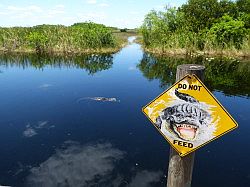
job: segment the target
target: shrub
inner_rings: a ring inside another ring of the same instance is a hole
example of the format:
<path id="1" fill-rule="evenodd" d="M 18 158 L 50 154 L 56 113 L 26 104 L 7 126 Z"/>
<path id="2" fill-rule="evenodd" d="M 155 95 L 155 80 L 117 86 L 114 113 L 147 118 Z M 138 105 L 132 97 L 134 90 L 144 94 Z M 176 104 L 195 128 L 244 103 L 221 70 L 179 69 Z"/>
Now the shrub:
<path id="1" fill-rule="evenodd" d="M 226 15 L 222 17 L 219 22 L 213 25 L 209 31 L 209 34 L 214 38 L 217 43 L 217 44 L 222 45 L 223 48 L 228 45 L 232 44 L 238 49 L 240 48 L 243 42 L 243 40 L 246 35 L 246 28 L 244 27 L 244 23 L 243 21 L 235 20 L 231 17 L 228 15 Z"/>
<path id="2" fill-rule="evenodd" d="M 31 46 L 34 47 L 35 47 L 36 51 L 39 53 L 40 53 L 44 52 L 48 41 L 47 35 L 46 37 L 44 34 L 37 32 L 31 32 L 28 36 L 28 41 L 29 41 Z"/>

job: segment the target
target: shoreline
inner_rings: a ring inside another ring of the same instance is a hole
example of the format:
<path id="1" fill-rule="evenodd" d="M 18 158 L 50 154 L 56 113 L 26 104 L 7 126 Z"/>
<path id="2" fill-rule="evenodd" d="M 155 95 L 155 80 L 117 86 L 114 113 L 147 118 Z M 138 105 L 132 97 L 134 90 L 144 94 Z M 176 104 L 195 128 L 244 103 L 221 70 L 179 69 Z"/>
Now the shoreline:
<path id="1" fill-rule="evenodd" d="M 136 39 L 134 43 L 140 44 L 143 51 L 146 52 L 150 53 L 157 56 L 170 57 L 196 57 L 200 56 L 209 57 L 225 57 L 239 59 L 250 59 L 250 52 L 241 50 L 221 50 L 199 51 L 190 51 L 186 49 L 173 49 L 168 49 L 164 51 L 162 49 L 158 48 L 146 48 L 141 42 Z M 66 50 L 54 49 L 50 49 L 41 53 L 39 53 L 34 49 L 21 49 L 9 50 L 2 48 L 0 48 L 0 55 L 9 54 L 14 54 L 18 55 L 27 54 L 48 55 L 70 56 L 77 55 L 99 54 L 113 54 L 118 53 L 121 49 L 125 47 L 129 44 L 128 40 L 124 42 L 118 46 L 113 48 L 86 49 Z"/>
<path id="2" fill-rule="evenodd" d="M 111 54 L 119 52 L 119 51 L 127 45 L 127 43 L 125 43 L 117 47 L 111 48 L 105 48 L 93 49 L 89 49 L 65 50 L 57 50 L 53 49 L 49 50 L 46 50 L 40 53 L 38 52 L 34 49 L 23 49 L 7 50 L 3 48 L 0 48 L 0 55 L 7 54 L 34 54 L 41 55 L 45 54 L 50 55 L 72 55 L 97 54 L 105 54 L 109 53 Z"/>
<path id="3" fill-rule="evenodd" d="M 71 56 L 71 55 L 98 54 L 111 54 L 118 53 L 118 52 L 129 44 L 128 38 L 132 36 L 136 36 L 136 35 L 129 33 L 124 33 L 126 34 L 120 33 L 116 33 L 116 36 L 119 44 L 116 46 L 115 47 L 99 48 L 93 49 L 95 48 L 77 49 L 73 50 L 57 49 L 50 48 L 46 49 L 40 53 L 35 50 L 37 49 L 31 48 L 25 48 L 17 49 L 11 50 L 13 49 L 7 49 L 3 47 L 0 48 L 0 55 L 7 54 L 31 54 L 44 55 L 42 54 L 49 55 L 67 55 Z"/>
<path id="4" fill-rule="evenodd" d="M 163 51 L 162 49 L 158 48 L 147 48 L 142 45 L 142 49 L 146 52 L 151 53 L 157 56 L 162 56 L 171 57 L 175 56 L 184 57 L 196 57 L 200 56 L 209 57 L 224 57 L 242 59 L 250 59 L 250 52 L 242 50 L 235 50 L 231 49 L 225 50 L 218 50 L 194 51 L 190 51 L 186 49 L 170 49 Z"/>

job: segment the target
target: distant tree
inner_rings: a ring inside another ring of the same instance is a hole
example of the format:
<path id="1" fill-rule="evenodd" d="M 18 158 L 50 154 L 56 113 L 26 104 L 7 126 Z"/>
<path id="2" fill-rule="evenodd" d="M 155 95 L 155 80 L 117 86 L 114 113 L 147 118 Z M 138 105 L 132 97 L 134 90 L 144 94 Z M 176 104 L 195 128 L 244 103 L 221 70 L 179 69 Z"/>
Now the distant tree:
<path id="1" fill-rule="evenodd" d="M 127 28 L 122 28 L 124 29 L 120 29 L 120 32 L 127 32 Z"/>

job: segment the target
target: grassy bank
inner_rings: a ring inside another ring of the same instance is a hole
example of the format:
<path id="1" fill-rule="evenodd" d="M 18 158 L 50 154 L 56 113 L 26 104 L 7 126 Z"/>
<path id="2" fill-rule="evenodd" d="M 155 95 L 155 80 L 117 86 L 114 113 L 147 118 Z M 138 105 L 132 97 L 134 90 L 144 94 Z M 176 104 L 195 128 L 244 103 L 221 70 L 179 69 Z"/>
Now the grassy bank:
<path id="1" fill-rule="evenodd" d="M 229 48 L 228 49 L 218 48 L 206 50 L 201 50 L 197 48 L 173 48 L 163 49 L 160 47 L 145 47 L 144 45 L 144 51 L 154 54 L 158 56 L 184 56 L 182 57 L 187 56 L 195 57 L 199 56 L 212 57 L 218 57 L 225 56 L 223 57 L 241 58 L 245 58 L 249 59 L 250 57 L 250 48 L 245 49 L 241 49 Z"/>
<path id="2" fill-rule="evenodd" d="M 114 29 L 113 32 L 114 35 L 117 39 L 118 43 L 127 44 L 128 40 L 128 37 L 135 36 L 139 35 L 138 34 L 138 31 L 134 29 L 126 29 L 126 31 L 120 31 L 123 29 Z"/>
<path id="3" fill-rule="evenodd" d="M 140 31 L 143 37 L 142 43 L 145 50 L 154 53 L 164 55 L 189 55 L 194 56 L 198 55 L 217 56 L 225 56 L 250 57 L 250 0 L 245 0 L 229 1 L 225 0 L 221 1 L 215 0 L 209 0 L 205 1 L 201 0 L 189 0 L 187 3 L 178 8 L 168 8 L 164 11 L 152 11 L 146 15 L 144 22 L 140 29 Z"/>
<path id="4" fill-rule="evenodd" d="M 42 25 L 31 27 L 20 27 L 4 28 L 0 28 L 0 52 L 7 52 L 11 53 L 15 52 L 24 53 L 60 53 L 64 54 L 87 53 L 107 53 L 116 52 L 120 50 L 126 43 L 127 37 L 122 33 L 114 33 L 114 30 L 105 26 L 101 24 L 89 23 L 78 23 L 68 27 L 60 25 Z"/>

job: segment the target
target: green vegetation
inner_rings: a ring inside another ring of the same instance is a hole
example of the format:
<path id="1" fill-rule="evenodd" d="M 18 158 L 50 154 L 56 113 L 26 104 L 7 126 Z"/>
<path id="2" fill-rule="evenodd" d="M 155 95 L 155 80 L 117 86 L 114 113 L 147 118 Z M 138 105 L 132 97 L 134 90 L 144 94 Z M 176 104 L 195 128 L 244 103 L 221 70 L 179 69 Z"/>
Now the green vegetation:
<path id="1" fill-rule="evenodd" d="M 178 8 L 166 8 L 166 11 L 152 11 L 145 17 L 144 22 L 140 29 L 140 31 L 143 37 L 143 43 L 146 50 L 153 52 L 162 54 L 166 53 L 171 54 L 188 54 L 199 53 L 203 54 L 241 56 L 250 56 L 250 0 L 240 0 L 234 1 L 224 0 L 220 1 L 216 0 L 188 0 L 187 4 L 185 4 Z"/>
<path id="2" fill-rule="evenodd" d="M 125 42 L 124 39 L 119 38 L 119 36 L 115 36 L 112 29 L 100 24 L 88 22 L 89 23 L 77 23 L 73 25 L 68 27 L 60 25 L 42 25 L 31 27 L 20 27 L 4 28 L 0 28 L 0 51 L 9 52 L 25 52 L 48 53 L 64 53 L 68 54 L 73 53 L 87 53 L 98 52 L 102 53 L 109 52 L 115 52 L 119 50 Z"/>

